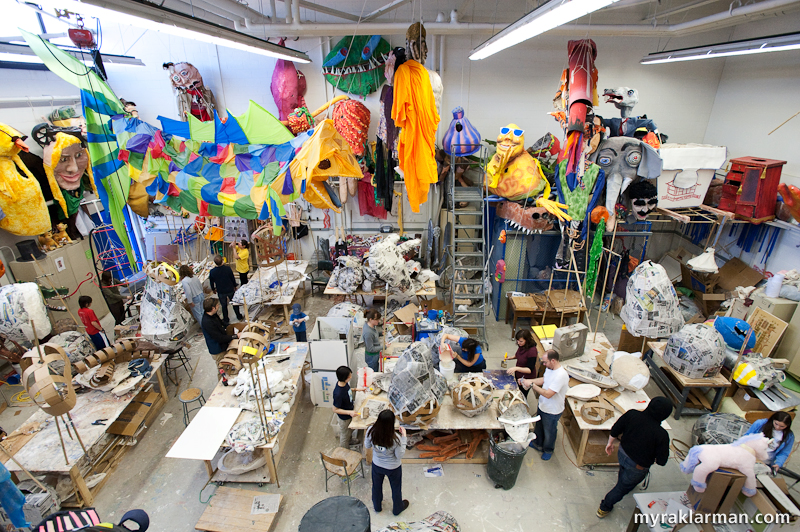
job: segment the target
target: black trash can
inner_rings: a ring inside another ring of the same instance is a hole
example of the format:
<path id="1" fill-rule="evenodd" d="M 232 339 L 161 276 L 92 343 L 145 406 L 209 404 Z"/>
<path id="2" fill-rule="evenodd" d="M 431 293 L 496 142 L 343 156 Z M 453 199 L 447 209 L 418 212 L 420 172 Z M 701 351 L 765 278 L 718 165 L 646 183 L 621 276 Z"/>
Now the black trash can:
<path id="1" fill-rule="evenodd" d="M 517 452 L 508 450 L 498 445 L 497 440 L 504 437 L 504 431 L 492 431 L 489 440 L 489 457 L 487 467 L 488 478 L 495 483 L 495 488 L 511 489 L 515 484 L 525 456 L 527 448 L 525 447 L 520 451 Z"/>

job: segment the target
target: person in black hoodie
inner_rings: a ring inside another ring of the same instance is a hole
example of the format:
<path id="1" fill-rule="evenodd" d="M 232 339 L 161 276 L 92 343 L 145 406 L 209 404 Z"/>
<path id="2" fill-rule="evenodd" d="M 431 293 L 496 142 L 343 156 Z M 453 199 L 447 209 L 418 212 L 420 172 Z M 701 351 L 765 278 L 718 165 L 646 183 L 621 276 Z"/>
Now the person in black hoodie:
<path id="1" fill-rule="evenodd" d="M 231 335 L 227 334 L 226 327 L 218 314 L 219 307 L 219 303 L 211 298 L 206 298 L 203 303 L 204 314 L 202 317 L 201 328 L 210 354 L 215 356 L 223 354 L 232 340 L 238 338 L 238 334 Z"/>
<path id="2" fill-rule="evenodd" d="M 214 258 L 215 267 L 209 273 L 209 280 L 210 288 L 218 295 L 223 315 L 222 321 L 227 326 L 229 322 L 228 313 L 228 304 L 231 301 L 236 290 L 236 282 L 233 272 L 229 266 L 225 264 L 222 256 L 218 254 Z M 233 306 L 238 320 L 242 319 L 238 306 Z"/>
<path id="3" fill-rule="evenodd" d="M 617 484 L 606 494 L 597 511 L 597 517 L 602 518 L 610 513 L 614 505 L 646 478 L 649 473 L 649 468 L 655 463 L 661 466 L 666 465 L 669 457 L 669 435 L 661 424 L 672 412 L 673 405 L 665 396 L 652 399 L 644 411 L 630 410 L 621 416 L 612 427 L 606 449 L 606 454 L 611 455 L 615 444 L 619 441 L 618 457 L 619 471 Z"/>

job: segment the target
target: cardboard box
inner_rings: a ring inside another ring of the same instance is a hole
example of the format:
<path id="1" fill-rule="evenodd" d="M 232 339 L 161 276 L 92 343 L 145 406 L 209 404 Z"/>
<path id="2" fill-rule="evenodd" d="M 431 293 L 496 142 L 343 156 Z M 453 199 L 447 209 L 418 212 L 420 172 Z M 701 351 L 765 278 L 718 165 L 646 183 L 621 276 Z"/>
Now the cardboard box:
<path id="1" fill-rule="evenodd" d="M 737 470 L 729 469 L 718 469 L 710 474 L 706 479 L 707 486 L 706 490 L 700 494 L 691 485 L 686 493 L 692 508 L 695 512 L 712 514 L 717 513 L 728 513 L 738 497 L 745 482 L 745 476 Z"/>
<path id="2" fill-rule="evenodd" d="M 754 523 L 756 514 L 764 516 L 785 513 L 784 510 L 768 492 L 762 488 L 758 488 L 756 494 L 752 497 L 747 497 L 741 493 L 735 502 L 737 512 L 747 514 Z M 752 526 L 753 530 L 760 532 L 776 530 L 797 530 L 797 518 L 791 518 L 790 523 L 765 525 L 766 524 L 759 524 Z M 780 477 L 772 479 L 790 499 L 796 506 L 800 505 L 795 497 L 789 491 L 784 479 Z"/>
<path id="3" fill-rule="evenodd" d="M 630 353 L 641 352 L 648 350 L 647 342 L 652 341 L 656 341 L 656 339 L 641 337 L 635 337 L 628 331 L 625 325 L 623 325 L 620 334 L 619 345 L 618 343 L 617 351 L 624 351 Z M 643 349 L 643 341 L 644 342 L 644 348 Z"/>
<path id="4" fill-rule="evenodd" d="M 414 316 L 419 312 L 419 307 L 410 302 L 409 304 L 395 311 L 392 323 L 395 327 L 399 335 L 406 335 L 411 334 L 411 326 L 415 318 Z"/>
<path id="5" fill-rule="evenodd" d="M 733 396 L 734 402 L 744 411 L 769 411 L 769 408 L 764 405 L 762 401 L 755 396 L 748 393 L 747 388 L 739 388 Z"/>
<path id="6" fill-rule="evenodd" d="M 739 286 L 754 286 L 764 278 L 762 274 L 752 268 L 737 258 L 733 258 L 722 266 L 717 274 L 706 274 L 692 271 L 685 265 L 681 265 L 682 280 L 681 285 L 694 291 L 709 294 L 714 292 L 721 293 L 733 291 Z"/>
<path id="7" fill-rule="evenodd" d="M 139 427 L 154 404 L 161 398 L 157 392 L 149 392 L 141 391 L 108 428 L 106 433 L 127 436 L 133 436 L 137 431 Z"/>

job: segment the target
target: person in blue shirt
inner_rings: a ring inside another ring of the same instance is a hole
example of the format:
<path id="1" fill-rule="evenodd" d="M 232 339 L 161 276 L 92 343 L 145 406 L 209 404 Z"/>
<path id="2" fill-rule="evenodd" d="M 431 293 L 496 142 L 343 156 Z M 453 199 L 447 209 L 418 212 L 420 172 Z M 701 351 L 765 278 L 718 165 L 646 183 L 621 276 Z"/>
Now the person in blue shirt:
<path id="1" fill-rule="evenodd" d="M 301 306 L 298 302 L 293 305 L 293 312 L 290 316 L 290 321 L 294 330 L 297 342 L 307 342 L 306 325 L 306 321 L 308 320 L 308 316 L 301 311 Z"/>
<path id="2" fill-rule="evenodd" d="M 773 470 L 776 474 L 778 469 L 784 465 L 792 450 L 794 443 L 794 436 L 791 430 L 792 417 L 787 413 L 780 411 L 775 413 L 767 419 L 763 419 L 755 421 L 748 430 L 746 434 L 751 434 L 762 433 L 768 438 L 773 439 L 768 448 L 769 456 L 767 463 Z"/>
<path id="3" fill-rule="evenodd" d="M 479 373 L 486 369 L 486 363 L 482 353 L 481 347 L 477 340 L 471 338 L 448 334 L 442 334 L 442 338 L 440 346 L 440 357 L 442 352 L 451 352 L 455 363 L 455 373 L 459 373 L 474 372 Z M 461 353 L 456 353 L 452 349 L 446 342 L 448 340 L 457 342 L 461 349 Z"/>

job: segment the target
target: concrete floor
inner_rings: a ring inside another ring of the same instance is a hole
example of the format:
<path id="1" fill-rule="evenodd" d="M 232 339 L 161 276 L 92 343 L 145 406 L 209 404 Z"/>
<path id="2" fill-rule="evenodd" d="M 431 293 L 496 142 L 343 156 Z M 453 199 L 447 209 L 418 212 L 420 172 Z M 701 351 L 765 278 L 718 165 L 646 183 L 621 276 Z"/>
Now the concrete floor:
<path id="1" fill-rule="evenodd" d="M 556 451 L 549 462 L 543 462 L 538 452 L 528 452 L 515 487 L 508 491 L 495 488 L 487 476 L 485 465 L 444 465 L 444 477 L 424 478 L 422 464 L 404 465 L 403 496 L 412 504 L 401 517 L 406 521 L 418 520 L 438 510 L 445 510 L 455 515 L 463 532 L 553 530 L 624 530 L 635 506 L 630 494 L 602 521 L 594 515 L 599 502 L 616 481 L 617 470 L 609 467 L 577 468 L 571 462 L 575 456 L 560 427 Z M 109 520 L 119 519 L 127 509 L 142 508 L 150 515 L 152 531 L 192 531 L 216 487 L 212 485 L 205 486 L 208 477 L 202 462 L 164 458 L 167 452 L 183 430 L 181 408 L 174 385 L 168 384 L 170 399 L 157 420 L 123 459 L 94 502 L 100 516 Z M 346 485 L 337 480 L 329 481 L 329 493 L 325 494 L 323 473 L 318 452 L 336 447 L 337 439 L 330 424 L 331 410 L 313 407 L 307 392 L 294 405 L 298 409 L 290 437 L 279 467 L 281 489 L 274 485 L 232 484 L 227 486 L 283 494 L 283 504 L 274 528 L 276 532 L 295 532 L 306 510 L 328 496 L 347 495 Z M 217 383 L 215 367 L 199 331 L 191 339 L 190 359 L 197 367 L 191 386 L 200 387 L 208 397 Z M 501 321 L 488 327 L 490 347 L 485 354 L 489 368 L 499 368 L 503 353 L 516 351 L 509 326 Z M 690 478 L 679 471 L 677 459 L 672 458 L 665 467 L 654 467 L 649 490 L 653 492 L 685 490 Z M 374 514 L 370 502 L 371 480 L 366 466 L 367 478 L 354 480 L 352 495 L 362 500 L 370 509 L 373 531 L 396 520 L 385 503 L 383 513 Z M 33 407 L 18 408 L 11 407 L 0 415 L 0 424 L 9 432 L 24 422 L 33 412 Z M 304 310 L 313 319 L 325 315 L 335 300 L 318 297 L 305 299 Z M 670 417 L 671 437 L 690 442 L 689 431 L 697 418 L 690 417 L 676 421 Z M 617 342 L 622 321 L 616 317 L 609 317 L 604 330 L 613 343 Z M 653 382 L 645 389 L 651 397 L 661 394 Z M 189 387 L 189 377 L 181 372 L 180 391 Z M 383 489 L 386 502 L 391 498 L 388 481 Z"/>

